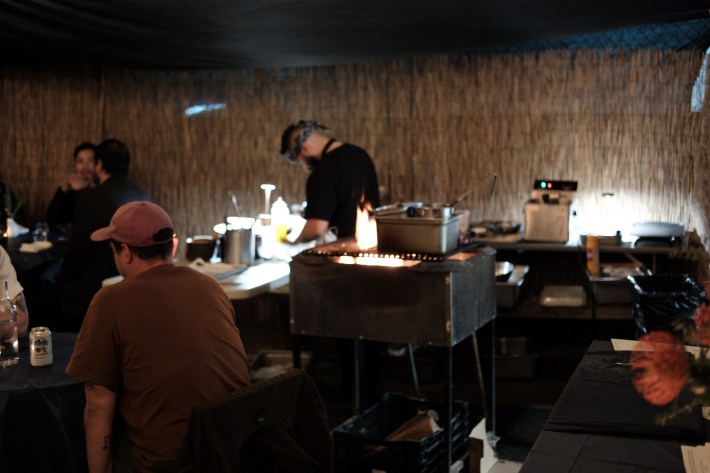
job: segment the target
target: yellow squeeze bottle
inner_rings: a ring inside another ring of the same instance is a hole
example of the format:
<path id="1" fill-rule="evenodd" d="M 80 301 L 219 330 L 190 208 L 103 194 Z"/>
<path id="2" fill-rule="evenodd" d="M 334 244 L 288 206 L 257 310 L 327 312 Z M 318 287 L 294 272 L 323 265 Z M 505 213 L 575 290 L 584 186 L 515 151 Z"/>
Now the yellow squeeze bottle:
<path id="1" fill-rule="evenodd" d="M 289 208 L 286 202 L 279 196 L 276 201 L 272 204 L 271 211 L 271 222 L 274 228 L 275 240 L 277 242 L 281 242 L 285 241 L 289 228 L 288 222 L 289 212 Z"/>

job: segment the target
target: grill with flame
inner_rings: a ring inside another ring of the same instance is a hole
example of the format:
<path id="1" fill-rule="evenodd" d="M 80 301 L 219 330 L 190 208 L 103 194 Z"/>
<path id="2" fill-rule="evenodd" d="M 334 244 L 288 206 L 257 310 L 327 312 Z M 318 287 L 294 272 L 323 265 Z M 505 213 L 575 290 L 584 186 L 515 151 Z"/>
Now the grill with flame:
<path id="1" fill-rule="evenodd" d="M 371 220 L 367 227 L 358 225 L 357 239 L 344 239 L 303 252 L 291 260 L 290 285 L 290 326 L 292 334 L 346 338 L 444 347 L 448 353 L 444 387 L 445 406 L 441 420 L 444 427 L 444 451 L 447 465 L 451 465 L 451 406 L 451 348 L 495 318 L 495 250 L 487 247 L 456 251 L 446 255 L 430 255 L 404 252 L 396 254 L 379 253 L 370 236 L 363 238 L 363 231 L 377 233 Z M 495 408 L 492 387 L 493 368 L 491 366 L 488 409 L 492 427 L 495 431 Z M 294 365 L 299 357 L 299 337 L 294 337 Z M 357 395 L 355 405 L 356 411 L 359 404 Z"/>
<path id="2" fill-rule="evenodd" d="M 446 255 L 434 255 L 409 252 L 381 253 L 377 251 L 377 227 L 367 208 L 358 208 L 356 238 L 338 240 L 303 252 L 292 259 L 290 277 L 290 317 L 291 333 L 296 334 L 375 340 L 388 342 L 426 344 L 451 347 L 495 317 L 495 250 L 485 247 L 466 250 L 458 250 Z"/>
<path id="3" fill-rule="evenodd" d="M 290 328 L 293 335 L 305 335 L 435 346 L 445 348 L 448 354 L 445 372 L 443 426 L 449 426 L 451 417 L 452 347 L 468 337 L 495 317 L 495 250 L 487 247 L 459 251 L 434 261 L 423 259 L 409 259 L 359 249 L 356 241 L 338 241 L 297 255 L 291 262 L 290 285 Z M 488 417 L 495 432 L 495 407 L 492 387 L 494 370 L 491 365 L 487 391 Z M 451 429 L 445 427 L 444 453 L 451 466 Z M 294 337 L 294 365 L 300 356 L 299 337 Z M 354 404 L 357 412 L 359 404 L 357 395 Z M 343 255 L 352 250 L 355 255 Z"/>
<path id="4" fill-rule="evenodd" d="M 495 317 L 495 250 L 484 247 L 443 256 L 404 254 L 400 255 L 380 254 L 374 249 L 360 250 L 355 240 L 339 240 L 327 245 L 321 245 L 297 255 L 291 262 L 290 289 L 290 324 L 292 334 L 324 336 L 451 347 Z"/>

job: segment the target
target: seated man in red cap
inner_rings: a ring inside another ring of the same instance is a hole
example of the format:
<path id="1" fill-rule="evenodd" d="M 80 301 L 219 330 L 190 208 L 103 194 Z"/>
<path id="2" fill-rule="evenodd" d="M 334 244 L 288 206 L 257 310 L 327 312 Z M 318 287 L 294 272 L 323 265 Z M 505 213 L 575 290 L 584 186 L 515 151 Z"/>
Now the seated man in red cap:
<path id="1" fill-rule="evenodd" d="M 185 437 L 193 406 L 249 384 L 248 362 L 235 320 L 233 305 L 216 279 L 185 267 L 174 266 L 173 257 L 177 243 L 171 219 L 162 208 L 149 202 L 133 202 L 119 207 L 107 227 L 95 231 L 90 235 L 93 241 L 109 240 L 117 268 L 125 280 L 100 290 L 92 301 L 80 331 L 67 373 L 85 381 L 86 404 L 85 417 L 86 445 L 90 471 L 109 471 L 113 462 L 113 471 L 140 471 L 163 472 L 170 471 Z M 128 459 L 133 465 L 124 465 L 120 453 L 121 437 L 116 437 L 117 447 L 113 448 L 114 414 L 116 410 L 124 425 L 131 453 Z"/>

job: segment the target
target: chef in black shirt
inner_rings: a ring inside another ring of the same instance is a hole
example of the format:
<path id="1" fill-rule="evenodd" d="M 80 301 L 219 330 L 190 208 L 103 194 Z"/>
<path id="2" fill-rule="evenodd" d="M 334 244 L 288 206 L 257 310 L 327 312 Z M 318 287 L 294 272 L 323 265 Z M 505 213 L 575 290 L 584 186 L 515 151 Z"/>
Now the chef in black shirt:
<path id="1" fill-rule="evenodd" d="M 307 205 L 305 212 L 306 223 L 301 233 L 293 242 L 307 242 L 323 236 L 329 229 L 335 227 L 338 239 L 355 235 L 357 207 L 374 209 L 380 206 L 380 200 L 377 175 L 371 158 L 366 151 L 357 146 L 340 141 L 330 136 L 330 130 L 318 122 L 301 120 L 286 128 L 281 137 L 281 153 L 291 164 L 299 164 L 310 174 L 307 181 L 306 190 Z"/>

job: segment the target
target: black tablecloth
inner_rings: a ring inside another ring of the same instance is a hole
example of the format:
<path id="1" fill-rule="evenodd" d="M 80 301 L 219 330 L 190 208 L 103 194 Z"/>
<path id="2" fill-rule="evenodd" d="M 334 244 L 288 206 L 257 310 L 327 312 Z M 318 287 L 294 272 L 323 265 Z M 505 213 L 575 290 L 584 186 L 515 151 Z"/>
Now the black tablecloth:
<path id="1" fill-rule="evenodd" d="M 60 232 L 55 231 L 50 234 L 51 248 L 34 253 L 20 251 L 21 243 L 31 243 L 33 240 L 31 234 L 25 234 L 15 238 L 6 239 L 2 244 L 8 253 L 12 263 L 19 277 L 22 278 L 22 275 L 38 268 L 42 269 L 49 264 L 63 257 L 66 252 L 68 240 L 65 234 Z"/>
<path id="2" fill-rule="evenodd" d="M 632 384 L 633 375 L 628 364 L 630 352 L 617 352 L 612 350 L 610 345 L 602 345 L 602 342 L 595 342 L 579 364 L 548 418 L 545 430 L 581 432 L 664 438 L 700 443 L 704 442 L 704 433 L 703 420 L 699 408 L 687 415 L 680 416 L 666 425 L 661 426 L 656 423 L 656 416 L 670 410 L 669 406 L 655 406 L 645 401 Z M 685 389 L 680 398 L 680 405 L 690 401 L 690 393 Z"/>
<path id="3" fill-rule="evenodd" d="M 698 408 L 663 427 L 655 423 L 656 414 L 668 411 L 671 407 L 656 407 L 646 402 L 633 386 L 631 369 L 628 364 L 629 352 L 614 352 L 610 342 L 594 341 L 573 374 L 555 406 L 524 464 L 521 473 L 624 472 L 684 472 L 680 444 L 697 445 L 706 442 L 705 423 Z M 689 392 L 683 392 L 680 403 L 688 401 Z"/>
<path id="4" fill-rule="evenodd" d="M 21 344 L 19 364 L 0 369 L 0 472 L 85 472 L 87 468 L 83 424 L 83 411 L 85 403 L 83 382 L 65 374 L 65 368 L 71 356 L 77 334 L 56 333 L 52 335 L 54 363 L 47 367 L 31 367 L 27 343 Z"/>
<path id="5" fill-rule="evenodd" d="M 519 473 L 665 473 L 683 473 L 684 469 L 680 448 L 681 442 L 646 438 L 636 438 L 580 433 L 568 433 L 543 431 L 538 438 Z"/>

